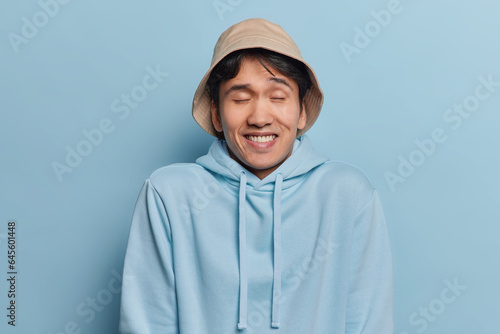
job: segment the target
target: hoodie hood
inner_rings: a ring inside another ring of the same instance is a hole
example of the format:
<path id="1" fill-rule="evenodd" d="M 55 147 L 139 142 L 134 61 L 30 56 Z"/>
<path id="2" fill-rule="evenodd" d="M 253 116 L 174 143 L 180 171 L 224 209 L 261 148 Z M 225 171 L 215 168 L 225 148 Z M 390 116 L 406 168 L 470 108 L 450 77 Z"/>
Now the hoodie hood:
<path id="1" fill-rule="evenodd" d="M 275 185 L 276 174 L 281 174 L 283 178 L 283 190 L 300 181 L 300 176 L 308 172 L 312 169 L 322 164 L 329 159 L 325 156 L 315 152 L 307 135 L 303 135 L 295 139 L 290 157 L 286 160 L 274 171 L 265 178 L 261 180 L 256 176 L 230 157 L 228 151 L 226 140 L 217 139 L 213 142 L 207 154 L 198 158 L 195 162 L 205 168 L 223 176 L 231 183 L 235 185 L 240 182 L 240 175 L 243 170 L 247 177 L 247 184 L 257 190 L 269 191 L 273 189 Z"/>
<path id="2" fill-rule="evenodd" d="M 229 156 L 226 140 L 217 139 L 213 142 L 207 154 L 197 159 L 196 163 L 213 172 L 221 175 L 230 183 L 239 188 L 238 210 L 239 262 L 239 316 L 238 329 L 245 329 L 247 325 L 248 286 L 246 244 L 246 219 L 245 212 L 247 187 L 253 188 L 253 190 L 274 191 L 272 207 L 273 213 L 273 284 L 271 326 L 279 329 L 279 311 L 281 291 L 281 192 L 299 182 L 303 175 L 330 159 L 314 151 L 306 134 L 295 139 L 291 155 L 273 172 L 261 180 Z"/>

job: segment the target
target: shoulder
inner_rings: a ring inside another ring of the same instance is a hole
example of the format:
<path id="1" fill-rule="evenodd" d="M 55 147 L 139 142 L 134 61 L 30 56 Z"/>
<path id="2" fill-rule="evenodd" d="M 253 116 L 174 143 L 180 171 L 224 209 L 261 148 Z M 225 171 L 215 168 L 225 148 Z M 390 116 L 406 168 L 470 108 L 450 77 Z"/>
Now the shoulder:
<path id="1" fill-rule="evenodd" d="M 374 189 L 366 173 L 358 167 L 349 163 L 341 161 L 329 160 L 319 166 L 318 171 L 329 180 L 334 183 L 339 184 L 337 183 L 345 184 L 358 185 L 364 188 Z"/>
<path id="2" fill-rule="evenodd" d="M 329 160 L 319 166 L 316 172 L 321 179 L 321 184 L 331 189 L 335 189 L 344 194 L 348 193 L 358 198 L 359 202 L 368 202 L 371 198 L 375 189 L 366 173 L 358 167 L 352 164 L 346 162 L 335 160 Z"/>
<path id="3" fill-rule="evenodd" d="M 198 183 L 203 178 L 207 176 L 207 171 L 199 165 L 194 163 L 174 163 L 160 168 L 154 171 L 149 178 L 149 182 L 153 187 L 159 191 L 164 190 L 167 188 L 174 189 L 179 189 L 190 185 L 194 183 Z"/>

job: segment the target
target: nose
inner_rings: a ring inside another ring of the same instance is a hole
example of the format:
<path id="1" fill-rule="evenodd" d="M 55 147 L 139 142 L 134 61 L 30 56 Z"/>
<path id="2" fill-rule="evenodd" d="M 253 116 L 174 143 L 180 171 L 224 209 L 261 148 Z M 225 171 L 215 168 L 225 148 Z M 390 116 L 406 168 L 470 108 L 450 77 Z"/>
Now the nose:
<path id="1" fill-rule="evenodd" d="M 267 125 L 272 124 L 274 118 L 272 112 L 272 108 L 266 102 L 264 98 L 260 98 L 255 101 L 252 107 L 249 115 L 248 116 L 247 121 L 248 125 L 252 125 L 261 128 Z"/>

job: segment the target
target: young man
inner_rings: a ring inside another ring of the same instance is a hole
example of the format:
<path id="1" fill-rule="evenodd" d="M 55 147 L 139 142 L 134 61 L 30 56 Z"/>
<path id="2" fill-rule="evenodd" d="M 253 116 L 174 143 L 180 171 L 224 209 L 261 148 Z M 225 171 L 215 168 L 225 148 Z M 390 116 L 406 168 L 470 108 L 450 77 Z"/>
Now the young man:
<path id="1" fill-rule="evenodd" d="M 215 47 L 211 66 L 199 85 L 193 100 L 193 116 L 202 128 L 216 137 L 207 155 L 198 158 L 195 163 L 169 165 L 154 172 L 144 185 L 139 196 L 133 218 L 125 261 L 121 311 L 120 332 L 126 334 L 172 333 L 215 334 L 238 333 L 282 333 L 293 334 L 356 333 L 379 334 L 393 333 L 392 278 L 391 256 L 385 220 L 377 193 L 363 173 L 349 164 L 333 161 L 315 152 L 305 133 L 314 123 L 321 109 L 323 95 L 313 70 L 302 58 L 293 40 L 277 25 L 262 19 L 250 19 L 232 26 L 221 35 Z"/>

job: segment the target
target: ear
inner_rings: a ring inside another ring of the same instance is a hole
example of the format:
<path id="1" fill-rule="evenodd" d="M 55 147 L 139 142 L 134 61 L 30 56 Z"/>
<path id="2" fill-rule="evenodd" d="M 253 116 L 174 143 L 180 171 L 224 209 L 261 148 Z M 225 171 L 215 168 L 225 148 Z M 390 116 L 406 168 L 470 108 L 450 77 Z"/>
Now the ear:
<path id="1" fill-rule="evenodd" d="M 304 128 L 306 124 L 307 119 L 307 115 L 304 101 L 303 100 L 300 113 L 297 128 L 299 130 Z"/>
<path id="2" fill-rule="evenodd" d="M 217 112 L 217 108 L 213 100 L 211 102 L 211 112 L 212 122 L 214 126 L 214 127 L 218 132 L 222 132 L 223 131 L 221 122 L 219 116 Z"/>

